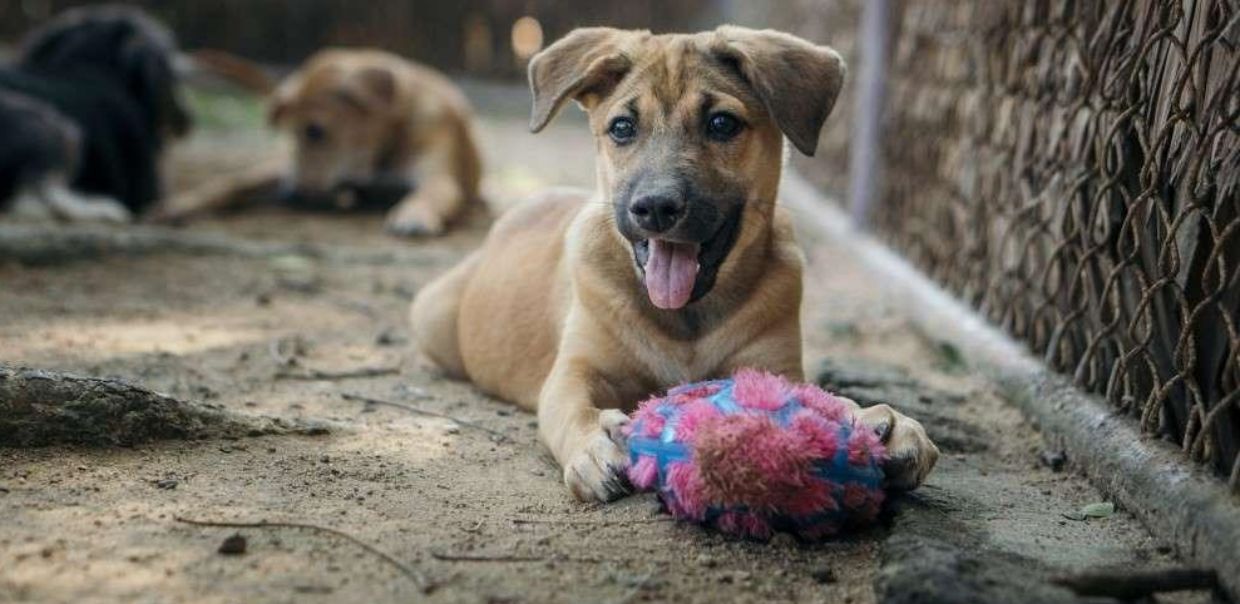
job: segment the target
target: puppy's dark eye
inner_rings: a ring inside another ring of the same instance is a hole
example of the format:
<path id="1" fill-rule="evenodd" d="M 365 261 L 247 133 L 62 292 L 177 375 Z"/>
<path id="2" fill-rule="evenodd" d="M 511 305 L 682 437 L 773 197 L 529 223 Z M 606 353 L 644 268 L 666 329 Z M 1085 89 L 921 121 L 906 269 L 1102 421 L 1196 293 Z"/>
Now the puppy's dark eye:
<path id="1" fill-rule="evenodd" d="M 618 117 L 613 119 L 608 128 L 608 133 L 614 142 L 621 145 L 629 143 L 636 137 L 637 129 L 635 122 L 631 118 L 625 117 Z"/>
<path id="2" fill-rule="evenodd" d="M 727 113 L 715 113 L 710 116 L 707 121 L 707 134 L 713 139 L 720 141 L 728 141 L 735 137 L 743 128 L 743 123 L 736 117 Z"/>
<path id="3" fill-rule="evenodd" d="M 320 124 L 312 123 L 305 126 L 302 133 L 304 140 L 310 143 L 319 143 L 326 139 L 327 132 Z"/>

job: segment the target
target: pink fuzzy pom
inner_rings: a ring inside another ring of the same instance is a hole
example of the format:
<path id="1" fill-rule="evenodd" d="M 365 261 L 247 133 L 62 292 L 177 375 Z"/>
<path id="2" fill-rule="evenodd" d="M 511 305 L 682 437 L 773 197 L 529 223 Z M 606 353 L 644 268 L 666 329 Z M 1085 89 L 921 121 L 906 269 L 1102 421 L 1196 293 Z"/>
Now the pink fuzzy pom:
<path id="1" fill-rule="evenodd" d="M 658 478 L 658 467 L 657 460 L 651 456 L 647 455 L 639 458 L 637 462 L 633 464 L 628 473 L 630 480 L 635 487 L 639 489 L 645 490 L 654 486 Z"/>
<path id="2" fill-rule="evenodd" d="M 766 410 L 772 410 L 777 409 L 783 405 L 787 388 L 787 381 L 771 374 L 749 369 L 743 369 L 736 372 L 734 379 L 734 395 L 736 402 L 747 408 Z"/>

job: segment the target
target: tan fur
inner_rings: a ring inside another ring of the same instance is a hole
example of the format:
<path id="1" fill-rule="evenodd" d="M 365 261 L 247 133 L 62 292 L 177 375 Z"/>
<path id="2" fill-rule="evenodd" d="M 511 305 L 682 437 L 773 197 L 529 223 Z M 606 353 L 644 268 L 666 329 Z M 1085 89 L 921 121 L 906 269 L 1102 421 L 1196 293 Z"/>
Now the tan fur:
<path id="1" fill-rule="evenodd" d="M 622 493 L 618 474 L 627 461 L 618 429 L 627 421 L 623 412 L 650 394 L 684 382 L 724 376 L 743 366 L 763 369 L 803 380 L 800 322 L 803 260 L 788 216 L 774 204 L 782 165 L 783 134 L 810 127 L 815 138 L 842 80 L 843 65 L 833 52 L 778 33 L 724 28 L 704 34 L 665 36 L 605 29 L 578 30 L 536 57 L 530 69 L 535 104 L 531 127 L 541 129 L 567 99 L 577 100 L 587 111 L 598 142 L 600 190 L 594 193 L 558 191 L 522 205 L 500 219 L 479 251 L 419 294 L 410 310 L 418 347 L 449 372 L 469 378 L 486 391 L 538 413 L 540 436 L 564 469 L 564 481 L 580 499 L 608 500 Z M 689 174 L 706 196 L 742 199 L 739 237 L 719 269 L 714 287 L 701 299 L 673 312 L 652 305 L 635 266 L 632 246 L 617 227 L 614 204 L 620 203 L 625 184 L 668 170 L 669 164 Z M 789 96 L 827 98 L 814 116 L 800 109 L 778 118 L 768 107 L 780 101 L 717 59 L 739 45 L 758 60 L 780 62 L 766 53 L 798 52 L 781 58 L 838 76 L 799 85 L 804 74 L 765 74 L 806 90 L 784 90 Z M 895 457 L 906 463 L 892 483 L 906 488 L 919 484 L 938 456 L 919 424 L 883 406 L 859 412 L 863 420 L 884 431 Z M 706 102 L 744 117 L 747 131 L 724 145 L 701 140 L 694 135 Z M 650 138 L 639 145 L 614 145 L 605 131 L 614 115 L 636 109 Z"/>
<path id="2" fill-rule="evenodd" d="M 272 125 L 290 133 L 295 141 L 292 161 L 239 173 L 173 200 L 157 217 L 167 221 L 238 203 L 262 186 L 273 186 L 278 178 L 303 193 L 330 195 L 337 186 L 349 182 L 366 183 L 380 177 L 414 183 L 414 190 L 389 211 L 387 228 L 398 235 L 440 234 L 472 204 L 478 202 L 481 162 L 472 129 L 473 112 L 466 98 L 454 84 L 434 70 L 378 50 L 327 49 L 315 54 L 296 72 L 287 77 L 273 93 L 269 115 Z M 317 143 L 305 136 L 306 128 L 312 125 L 325 131 L 325 138 Z"/>

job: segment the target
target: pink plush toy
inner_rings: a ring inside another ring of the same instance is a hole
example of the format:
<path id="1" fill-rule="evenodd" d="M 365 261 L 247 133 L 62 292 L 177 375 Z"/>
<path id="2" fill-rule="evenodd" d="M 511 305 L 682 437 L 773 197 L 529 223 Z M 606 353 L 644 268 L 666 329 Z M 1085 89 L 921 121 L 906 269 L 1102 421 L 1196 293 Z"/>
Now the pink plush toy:
<path id="1" fill-rule="evenodd" d="M 815 540 L 839 533 L 842 529 L 874 520 L 884 499 L 882 465 L 885 451 L 876 432 L 855 421 L 848 406 L 834 396 L 813 385 L 791 384 L 782 378 L 754 370 L 739 370 L 732 378 L 680 386 L 641 404 L 627 428 L 630 457 L 629 479 L 639 490 L 656 490 L 669 512 L 678 518 L 712 526 L 724 532 L 765 540 L 777 531 L 787 531 L 803 539 Z"/>

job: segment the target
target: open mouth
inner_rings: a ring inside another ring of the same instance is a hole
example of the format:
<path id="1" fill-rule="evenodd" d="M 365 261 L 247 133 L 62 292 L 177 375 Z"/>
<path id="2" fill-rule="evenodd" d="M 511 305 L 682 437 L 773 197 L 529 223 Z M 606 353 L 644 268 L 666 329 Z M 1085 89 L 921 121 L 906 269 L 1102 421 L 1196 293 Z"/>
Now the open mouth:
<path id="1" fill-rule="evenodd" d="M 680 309 L 702 298 L 713 288 L 718 271 L 734 244 L 739 230 L 740 212 L 738 208 L 720 227 L 710 239 L 700 243 L 677 242 L 666 239 L 655 238 L 633 242 L 634 259 L 641 274 L 651 303 L 658 308 L 666 310 Z"/>

